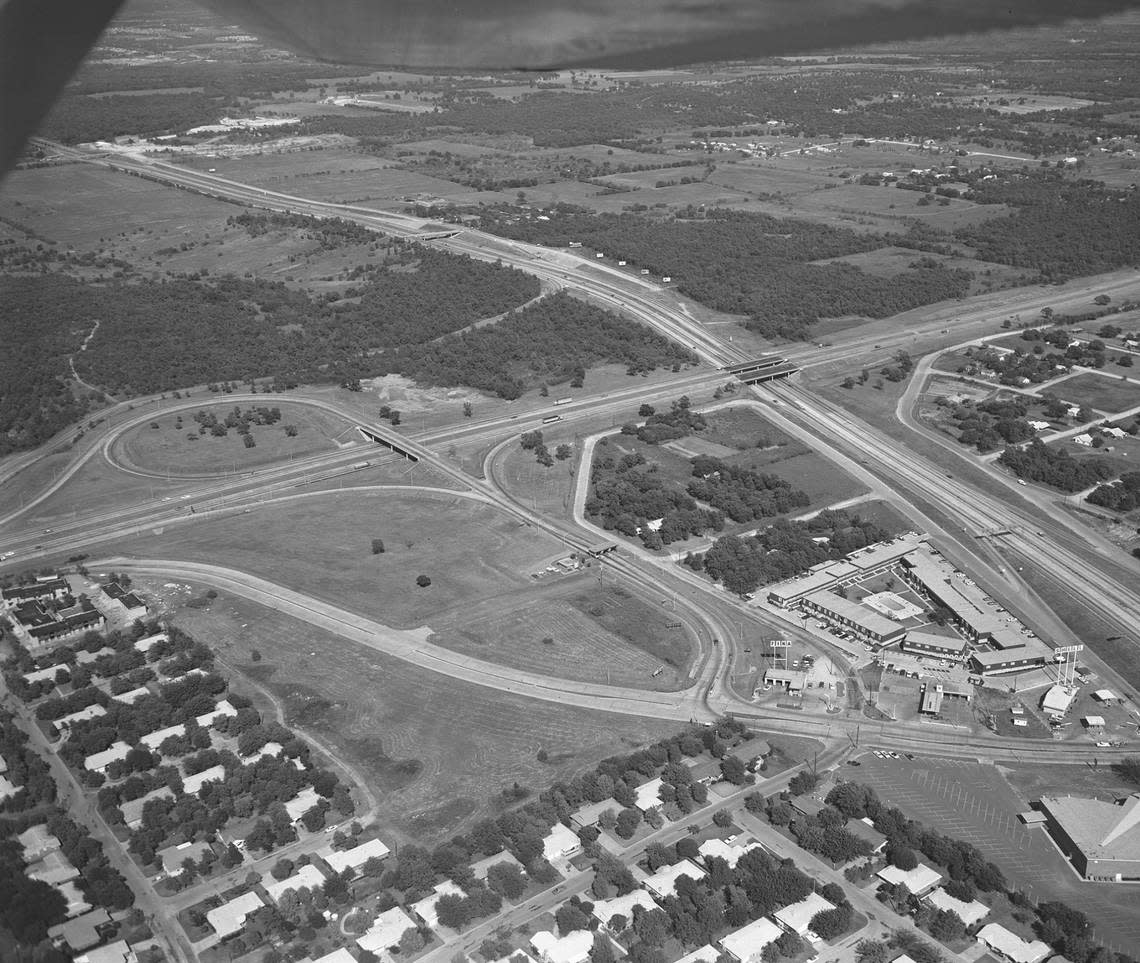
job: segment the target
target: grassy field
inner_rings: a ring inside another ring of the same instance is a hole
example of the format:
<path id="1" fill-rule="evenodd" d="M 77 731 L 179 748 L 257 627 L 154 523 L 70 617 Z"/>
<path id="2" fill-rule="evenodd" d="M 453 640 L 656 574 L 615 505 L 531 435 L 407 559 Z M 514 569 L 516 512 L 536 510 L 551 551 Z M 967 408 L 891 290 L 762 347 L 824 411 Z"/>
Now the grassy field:
<path id="1" fill-rule="evenodd" d="M 599 587 L 592 571 L 575 575 L 547 576 L 539 586 L 514 600 L 496 598 L 454 614 L 436 626 L 432 642 L 475 657 L 555 677 L 667 691 L 683 687 L 686 667 L 691 654 L 690 633 L 684 626 L 676 628 L 673 613 L 634 598 L 627 590 L 608 582 Z"/>
<path id="2" fill-rule="evenodd" d="M 337 416 L 309 406 L 267 400 L 264 406 L 281 408 L 281 421 L 274 425 L 251 425 L 250 433 L 257 447 L 246 448 L 241 436 L 232 428 L 224 438 L 198 432 L 199 425 L 192 417 L 199 412 L 211 413 L 221 420 L 236 406 L 223 404 L 180 414 L 165 414 L 124 434 L 116 443 L 116 456 L 130 466 L 144 471 L 177 475 L 216 474 L 249 469 L 335 449 L 341 444 L 358 439 L 349 422 Z M 296 426 L 297 434 L 292 438 L 285 433 L 284 425 Z M 238 405 L 244 410 L 257 405 Z"/>
<path id="3" fill-rule="evenodd" d="M 1017 283 L 1025 276 L 1023 272 L 1005 265 L 966 258 L 937 254 L 924 253 L 921 257 L 936 260 L 949 270 L 962 269 L 973 272 L 976 276 L 970 287 L 969 296 Z M 918 258 L 915 251 L 888 245 L 874 251 L 857 253 L 837 258 L 813 262 L 818 264 L 847 263 L 873 275 L 890 278 L 905 272 Z M 812 330 L 818 335 L 822 333 L 821 325 L 815 325 Z"/>
<path id="4" fill-rule="evenodd" d="M 219 648 L 224 658 L 282 706 L 289 722 L 313 734 L 362 773 L 382 803 L 375 818 L 396 840 L 433 843 L 455 833 L 479 817 L 501 811 L 500 791 L 516 782 L 535 791 L 609 756 L 677 731 L 673 723 L 587 711 L 457 682 L 326 634 L 254 604 L 222 597 L 206 610 L 177 610 L 174 619 L 196 637 Z M 540 749 L 549 754 L 547 763 L 536 760 Z M 254 662 L 253 649 L 263 658 Z"/>
<path id="5" fill-rule="evenodd" d="M 11 172 L 0 189 L 0 215 L 34 230 L 41 237 L 84 250 L 105 250 L 130 260 L 130 237 L 137 234 L 149 241 L 157 237 L 176 244 L 190 236 L 221 229 L 225 219 L 238 211 L 234 206 L 190 192 L 171 189 L 147 180 L 86 165 L 79 164 Z"/>
<path id="6" fill-rule="evenodd" d="M 391 162 L 383 158 L 350 150 L 332 148 L 324 150 L 293 152 L 280 154 L 270 153 L 235 158 L 179 156 L 178 163 L 201 171 L 213 166 L 219 175 L 243 182 L 290 192 L 295 184 L 315 181 L 321 177 L 337 174 L 373 171 L 379 171 L 391 166 Z"/>
<path id="7" fill-rule="evenodd" d="M 1117 376 L 1109 376 L 1098 374 L 1082 373 L 1058 383 L 1053 389 L 1058 396 L 1077 404 L 1084 404 L 1094 409 L 1111 415 L 1140 405 L 1140 383 L 1133 381 L 1123 381 Z"/>
<path id="8" fill-rule="evenodd" d="M 356 492 L 261 506 L 252 514 L 207 521 L 179 529 L 176 536 L 152 535 L 120 541 L 116 549 L 136 555 L 205 562 L 236 568 L 278 582 L 400 629 L 435 624 L 452 612 L 463 612 L 494 595 L 507 594 L 514 599 L 533 571 L 560 552 L 560 544 L 525 527 L 492 508 L 457 496 L 392 492 Z M 371 538 L 382 538 L 388 551 L 377 556 L 370 553 Z M 418 574 L 428 574 L 433 583 L 422 590 L 413 583 Z"/>

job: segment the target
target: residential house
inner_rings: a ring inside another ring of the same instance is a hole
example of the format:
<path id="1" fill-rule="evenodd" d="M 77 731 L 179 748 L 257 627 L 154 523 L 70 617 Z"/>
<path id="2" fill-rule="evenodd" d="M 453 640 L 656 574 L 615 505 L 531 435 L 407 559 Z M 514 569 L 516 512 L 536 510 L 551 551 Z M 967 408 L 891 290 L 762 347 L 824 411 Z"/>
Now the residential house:
<path id="1" fill-rule="evenodd" d="M 374 858 L 383 860 L 391 853 L 389 848 L 381 839 L 373 839 L 346 850 L 334 851 L 330 845 L 317 852 L 333 872 L 339 874 L 350 870 L 354 876 L 365 863 Z"/>
<path id="2" fill-rule="evenodd" d="M 812 892 L 804 899 L 781 909 L 772 914 L 773 919 L 787 931 L 808 939 L 813 942 L 818 938 L 811 932 L 810 923 L 817 913 L 835 908 L 832 904 L 818 893 Z"/>
<path id="3" fill-rule="evenodd" d="M 977 942 L 990 952 L 1009 963 L 1042 963 L 1053 953 L 1048 945 L 1040 940 L 1026 941 L 998 923 L 990 923 L 981 929 L 976 936 Z"/>
<path id="4" fill-rule="evenodd" d="M 265 905 L 261 898 L 254 890 L 235 898 L 214 909 L 209 910 L 206 914 L 207 921 L 214 930 L 220 940 L 223 941 L 241 932 L 249 915 Z"/>
<path id="5" fill-rule="evenodd" d="M 399 942 L 406 930 L 418 928 L 415 922 L 401 907 L 394 907 L 377 916 L 369 930 L 355 941 L 361 949 L 378 955 L 384 958 Z"/>
<path id="6" fill-rule="evenodd" d="M 538 931 L 530 938 L 530 944 L 541 963 L 587 963 L 594 941 L 594 933 L 589 930 L 575 930 L 565 936 L 559 937 L 548 931 Z"/>
<path id="7" fill-rule="evenodd" d="M 783 929 L 766 917 L 761 917 L 722 938 L 719 942 L 722 949 L 739 963 L 762 963 L 762 955 L 765 948 L 783 935 Z"/>

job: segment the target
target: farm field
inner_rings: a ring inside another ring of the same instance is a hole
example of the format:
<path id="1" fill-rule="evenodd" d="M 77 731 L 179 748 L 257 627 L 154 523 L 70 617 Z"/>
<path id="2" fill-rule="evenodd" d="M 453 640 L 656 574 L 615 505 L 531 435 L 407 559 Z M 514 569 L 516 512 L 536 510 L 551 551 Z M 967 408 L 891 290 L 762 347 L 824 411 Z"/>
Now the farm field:
<path id="1" fill-rule="evenodd" d="M 673 614 L 634 597 L 622 587 L 610 584 L 599 586 L 589 570 L 576 575 L 545 575 L 543 583 L 511 602 L 500 598 L 476 605 L 441 622 L 430 642 L 471 656 L 554 677 L 664 691 L 682 689 L 691 652 L 691 632 L 676 623 Z"/>
<path id="2" fill-rule="evenodd" d="M 147 234 L 146 243 L 179 241 L 221 228 L 227 218 L 238 211 L 233 205 L 185 191 L 174 190 L 150 181 L 86 165 L 76 164 L 11 172 L 0 189 L 0 217 L 32 230 L 41 238 L 83 250 L 106 251 L 130 260 L 129 245 L 138 241 L 126 240 L 118 235 Z"/>
<path id="3" fill-rule="evenodd" d="M 177 156 L 177 163 L 200 171 L 212 167 L 221 176 L 246 183 L 291 192 L 294 186 L 337 174 L 379 171 L 391 166 L 391 162 L 375 155 L 342 148 L 330 148 L 322 150 L 279 153 L 267 153 L 234 158 L 215 157 Z"/>
<path id="4" fill-rule="evenodd" d="M 1066 379 L 1054 385 L 1053 389 L 1059 396 L 1076 404 L 1084 404 L 1098 411 L 1111 415 L 1140 405 L 1140 382 L 1133 380 L 1122 380 L 1120 375 L 1109 375 L 1082 373 Z"/>
<path id="5" fill-rule="evenodd" d="M 1016 792 L 996 767 L 949 760 L 919 759 L 914 762 L 865 758 L 857 780 L 873 786 L 884 801 L 948 835 L 973 843 L 1000 867 L 1014 883 L 1030 890 L 1034 899 L 1057 899 L 1085 912 L 1096 925 L 1098 939 L 1125 952 L 1140 936 L 1140 895 L 1133 888 L 1081 882 L 1042 830 L 1025 828 L 1016 820 L 1016 813 L 1026 810 L 1031 799 Z"/>
<path id="6" fill-rule="evenodd" d="M 396 840 L 432 844 L 451 835 L 480 818 L 498 813 L 506 805 L 498 794 L 515 783 L 536 792 L 614 753 L 627 751 L 676 731 L 675 723 L 588 711 L 457 682 L 323 632 L 255 604 L 222 596 L 205 609 L 175 608 L 175 623 L 219 650 L 223 659 L 238 670 L 238 688 L 254 688 L 281 708 L 288 723 L 315 736 L 361 773 L 380 801 L 374 819 Z M 545 763 L 536 759 L 540 749 L 548 754 Z"/>
<path id="7" fill-rule="evenodd" d="M 212 414 L 221 422 L 236 406 L 245 411 L 257 405 L 227 405 L 223 403 L 182 413 L 157 415 L 153 420 L 124 434 L 116 443 L 116 456 L 132 468 L 155 474 L 192 476 L 236 472 L 308 455 L 331 451 L 359 441 L 351 423 L 340 417 L 310 406 L 267 400 L 263 406 L 281 409 L 281 420 L 273 425 L 250 425 L 250 434 L 257 447 L 247 448 L 239 434 L 232 428 L 224 438 L 201 432 L 193 416 L 199 412 Z M 296 435 L 290 438 L 285 431 L 286 424 L 296 428 Z"/>
<path id="8" fill-rule="evenodd" d="M 530 573 L 561 553 L 559 542 L 528 529 L 491 507 L 455 494 L 347 491 L 322 497 L 260 506 L 251 514 L 206 521 L 178 530 L 177 539 L 155 534 L 116 542 L 116 550 L 147 558 L 169 558 L 210 563 L 240 569 L 398 628 L 433 627 L 440 620 L 498 594 L 514 594 L 530 582 Z M 386 552 L 372 556 L 371 539 L 382 538 Z M 414 584 L 418 574 L 430 576 L 432 585 L 421 589 Z"/>
<path id="9" fill-rule="evenodd" d="M 795 209 L 797 215 L 820 220 L 829 215 L 841 223 L 844 218 L 862 215 L 887 218 L 896 222 L 902 219 L 914 219 L 948 231 L 981 223 L 1010 212 L 1004 205 L 981 205 L 958 199 L 951 199 L 947 207 L 934 202 L 927 206 L 918 206 L 918 200 L 927 195 L 895 188 L 854 185 L 846 185 L 796 198 Z"/>

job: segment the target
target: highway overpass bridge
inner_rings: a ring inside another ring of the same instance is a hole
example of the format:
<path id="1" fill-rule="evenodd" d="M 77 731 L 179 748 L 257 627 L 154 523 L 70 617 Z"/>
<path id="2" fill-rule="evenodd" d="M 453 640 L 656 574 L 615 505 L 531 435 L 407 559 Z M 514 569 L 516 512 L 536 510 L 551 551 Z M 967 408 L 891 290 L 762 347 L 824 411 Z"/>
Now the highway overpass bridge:
<path id="1" fill-rule="evenodd" d="M 796 364 L 784 358 L 774 355 L 766 355 L 758 358 L 727 366 L 721 369 L 747 384 L 761 383 L 787 377 L 800 369 Z"/>
<path id="2" fill-rule="evenodd" d="M 365 440 L 378 444 L 390 450 L 411 462 L 419 462 L 427 450 L 394 432 L 385 431 L 369 426 L 357 425 L 356 430 Z"/>

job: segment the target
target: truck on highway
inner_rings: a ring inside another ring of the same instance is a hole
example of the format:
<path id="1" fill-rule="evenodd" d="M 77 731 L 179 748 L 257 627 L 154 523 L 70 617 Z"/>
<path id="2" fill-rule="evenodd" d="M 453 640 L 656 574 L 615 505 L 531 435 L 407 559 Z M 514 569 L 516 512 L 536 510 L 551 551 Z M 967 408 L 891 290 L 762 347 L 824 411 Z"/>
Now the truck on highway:
<path id="1" fill-rule="evenodd" d="M 572 402 L 573 398 L 569 396 L 555 400 L 553 403 L 555 406 L 564 405 Z"/>
<path id="2" fill-rule="evenodd" d="M 582 242 L 578 241 L 572 241 L 568 244 L 570 248 L 582 248 Z"/>
<path id="3" fill-rule="evenodd" d="M 371 466 L 371 462 L 366 460 L 361 462 L 355 463 L 351 466 L 353 470 L 362 470 L 367 468 Z"/>
<path id="4" fill-rule="evenodd" d="M 543 424 L 549 424 L 557 422 L 562 420 L 561 415 L 551 415 L 543 418 L 542 421 Z"/>

